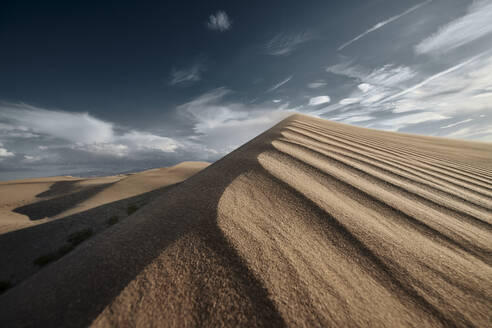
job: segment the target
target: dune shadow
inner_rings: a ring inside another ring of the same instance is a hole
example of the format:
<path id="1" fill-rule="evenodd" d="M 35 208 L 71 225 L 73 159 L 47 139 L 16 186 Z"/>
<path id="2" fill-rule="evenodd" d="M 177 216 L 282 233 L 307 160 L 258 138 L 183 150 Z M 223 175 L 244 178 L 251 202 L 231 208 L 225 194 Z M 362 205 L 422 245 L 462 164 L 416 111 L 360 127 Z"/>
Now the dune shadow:
<path id="1" fill-rule="evenodd" d="M 2 263 L 0 267 L 0 280 L 7 280 L 16 285 L 39 271 L 40 267 L 34 265 L 35 259 L 50 253 L 65 245 L 70 235 L 75 232 L 90 228 L 96 235 L 118 222 L 126 219 L 129 207 L 138 209 L 156 198 L 172 186 L 167 186 L 146 193 L 105 204 L 91 209 L 37 225 L 13 231 L 0 235 L 0 258 Z M 45 201 L 43 205 L 47 205 L 50 201 Z"/>
<path id="2" fill-rule="evenodd" d="M 46 200 L 43 200 L 16 208 L 12 211 L 14 212 L 28 216 L 30 220 L 37 220 L 57 215 L 73 207 L 87 199 L 95 195 L 114 183 L 107 183 L 101 185 L 85 187 L 79 191 L 74 192 L 58 197 Z M 48 190 L 35 196 L 38 197 L 47 197 L 54 196 L 68 192 L 75 189 L 74 184 L 76 182 L 68 181 L 60 181 L 62 182 L 57 182 Z"/>
<path id="3" fill-rule="evenodd" d="M 52 197 L 69 193 L 74 191 L 77 189 L 76 184 L 81 181 L 77 180 L 73 180 L 75 181 L 58 181 L 53 183 L 48 190 L 42 192 L 36 195 L 35 197 L 40 198 L 48 197 Z"/>

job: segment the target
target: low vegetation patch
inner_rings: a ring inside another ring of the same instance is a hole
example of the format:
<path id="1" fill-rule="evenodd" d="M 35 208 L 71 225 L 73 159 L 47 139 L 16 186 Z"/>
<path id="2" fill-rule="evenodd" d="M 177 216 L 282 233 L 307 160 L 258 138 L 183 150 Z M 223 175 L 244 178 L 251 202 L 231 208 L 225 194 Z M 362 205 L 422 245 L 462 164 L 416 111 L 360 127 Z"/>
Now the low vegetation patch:
<path id="1" fill-rule="evenodd" d="M 57 251 L 46 254 L 35 259 L 33 263 L 39 266 L 43 266 L 48 264 L 59 259 L 70 252 L 78 245 L 87 239 L 90 238 L 93 232 L 91 228 L 87 228 L 76 232 L 69 235 L 67 241 L 69 242 L 60 247 Z"/>
<path id="2" fill-rule="evenodd" d="M 127 214 L 130 215 L 137 211 L 139 207 L 135 204 L 130 204 L 127 208 Z"/>
<path id="3" fill-rule="evenodd" d="M 70 243 L 74 246 L 75 246 L 81 243 L 87 239 L 90 238 L 93 232 L 91 228 L 87 228 L 74 233 L 70 234 L 67 240 Z"/>
<path id="4" fill-rule="evenodd" d="M 55 253 L 50 253 L 39 257 L 35 259 L 33 263 L 39 266 L 43 266 L 58 259 L 57 253 L 53 252 Z"/>
<path id="5" fill-rule="evenodd" d="M 109 218 L 107 222 L 108 226 L 111 226 L 119 222 L 119 217 L 115 215 L 110 218 Z"/>
<path id="6" fill-rule="evenodd" d="M 67 254 L 75 248 L 75 245 L 71 244 L 65 244 L 58 249 L 57 253 L 59 257 L 60 258 L 65 255 Z"/>
<path id="7" fill-rule="evenodd" d="M 0 294 L 4 293 L 7 290 L 12 287 L 12 285 L 10 281 L 0 281 Z"/>
<path id="8" fill-rule="evenodd" d="M 39 257 L 34 260 L 34 264 L 38 265 L 39 266 L 43 266 L 48 264 L 59 259 L 71 251 L 75 248 L 75 246 L 71 244 L 66 244 L 62 246 L 56 251 Z"/>

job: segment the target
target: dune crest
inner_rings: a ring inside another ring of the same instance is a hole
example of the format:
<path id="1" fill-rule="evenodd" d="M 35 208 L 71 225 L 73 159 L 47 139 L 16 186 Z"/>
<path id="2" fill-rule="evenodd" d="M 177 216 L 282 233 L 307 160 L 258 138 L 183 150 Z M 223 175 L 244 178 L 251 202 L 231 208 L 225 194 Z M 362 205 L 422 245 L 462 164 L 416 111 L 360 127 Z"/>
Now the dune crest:
<path id="1" fill-rule="evenodd" d="M 91 326 L 98 327 L 127 326 L 241 326 L 476 327 L 486 327 L 492 320 L 492 145 L 363 129 L 300 115 L 293 115 L 189 179 L 166 191 L 127 220 L 99 234 L 63 258 L 42 270 L 0 297 L 0 325 L 5 326 Z"/>

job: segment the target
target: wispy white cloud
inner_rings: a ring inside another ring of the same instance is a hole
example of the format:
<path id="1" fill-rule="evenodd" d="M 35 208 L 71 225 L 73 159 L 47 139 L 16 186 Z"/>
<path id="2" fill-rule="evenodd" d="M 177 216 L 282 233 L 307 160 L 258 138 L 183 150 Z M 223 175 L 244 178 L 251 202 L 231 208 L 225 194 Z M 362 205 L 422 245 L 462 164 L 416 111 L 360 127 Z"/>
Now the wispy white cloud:
<path id="1" fill-rule="evenodd" d="M 207 22 L 207 27 L 212 30 L 217 30 L 222 32 L 230 29 L 232 25 L 232 21 L 229 17 L 225 11 L 219 11 L 214 14 L 211 14 Z"/>
<path id="2" fill-rule="evenodd" d="M 417 70 L 418 66 L 413 67 L 389 65 L 384 65 L 378 68 L 369 69 L 349 61 L 328 67 L 325 71 L 347 77 L 353 85 L 353 89 L 337 102 L 309 113 L 333 120 L 387 130 L 404 130 L 416 132 L 420 130 L 442 136 L 472 138 L 482 140 L 492 140 L 490 129 L 485 127 L 492 125 L 492 121 L 484 115 L 492 110 L 492 52 L 485 51 L 443 70 L 430 74 Z M 460 132 L 455 130 L 463 124 L 467 124 Z M 455 118 L 459 122 L 450 123 L 451 118 Z M 448 124 L 441 124 L 445 119 Z M 368 120 L 358 120 L 364 117 Z"/>
<path id="3" fill-rule="evenodd" d="M 171 138 L 161 136 L 146 132 L 131 130 L 127 132 L 116 138 L 117 142 L 122 143 L 132 149 L 139 150 L 156 150 L 164 152 L 173 152 L 178 149 L 180 145 L 177 141 Z"/>
<path id="4" fill-rule="evenodd" d="M 473 119 L 467 119 L 457 122 L 444 126 L 441 127 L 441 129 L 445 129 L 457 126 L 463 124 L 473 121 Z"/>
<path id="5" fill-rule="evenodd" d="M 357 86 L 362 92 L 366 93 L 370 91 L 370 90 L 374 88 L 374 86 L 368 83 L 362 83 Z"/>
<path id="6" fill-rule="evenodd" d="M 340 99 L 339 104 L 344 105 L 348 105 L 358 103 L 363 99 L 361 98 L 345 98 L 341 100 Z"/>
<path id="7" fill-rule="evenodd" d="M 230 100 L 229 99 L 235 93 L 227 88 L 221 87 L 210 91 L 178 107 L 178 111 L 186 115 L 191 115 L 191 120 L 194 125 L 194 131 L 197 135 L 193 140 L 198 143 L 205 145 L 213 151 L 222 155 L 227 153 L 273 125 L 293 112 L 284 106 L 276 107 L 265 105 L 258 106 Z"/>
<path id="8" fill-rule="evenodd" d="M 335 74 L 360 80 L 367 75 L 368 75 L 367 70 L 357 65 L 353 64 L 353 62 L 351 61 L 344 61 L 342 62 L 325 68 L 326 72 Z"/>
<path id="9" fill-rule="evenodd" d="M 491 142 L 492 140 L 492 125 L 473 125 L 475 126 L 465 127 L 460 129 L 446 135 L 447 137 L 454 138 L 465 138 L 481 140 Z"/>
<path id="10" fill-rule="evenodd" d="M 333 121 L 337 121 L 349 124 L 358 123 L 367 121 L 375 119 L 370 114 L 371 111 L 362 107 L 357 110 L 353 110 L 340 112 L 328 116 L 329 119 Z M 337 110 L 344 107 L 345 105 L 337 104 L 330 106 L 334 111 L 338 111 Z"/>
<path id="11" fill-rule="evenodd" d="M 378 124 L 384 126 L 388 130 L 393 130 L 395 131 L 412 124 L 416 124 L 425 122 L 438 121 L 442 120 L 449 119 L 449 116 L 433 112 L 420 112 L 418 113 L 381 120 Z"/>
<path id="12" fill-rule="evenodd" d="M 395 111 L 404 110 L 411 108 L 426 108 L 435 112 L 439 112 L 448 115 L 458 116 L 486 113 L 492 111 L 492 94 L 487 89 L 492 86 L 492 81 L 489 76 L 492 76 L 492 56 L 481 55 L 473 58 L 442 72 L 447 74 L 432 75 L 435 78 L 425 80 L 403 93 L 399 92 L 397 97 L 380 105 L 387 105 L 394 106 Z M 487 118 L 477 121 L 478 125 L 487 123 Z M 477 95 L 481 95 L 481 97 L 474 97 Z"/>
<path id="13" fill-rule="evenodd" d="M 307 85 L 309 87 L 307 88 L 315 89 L 319 88 L 324 87 L 327 85 L 326 81 L 322 80 L 318 80 L 313 82 L 312 82 Z"/>
<path id="14" fill-rule="evenodd" d="M 448 74 L 458 70 L 467 65 L 475 61 L 484 55 L 484 52 L 460 63 L 445 70 L 435 74 L 427 78 L 421 82 L 416 84 L 413 86 L 406 89 L 387 98 L 382 101 L 387 102 L 402 96 L 410 92 L 412 92 L 426 85 L 427 84 Z"/>
<path id="15" fill-rule="evenodd" d="M 417 72 L 406 66 L 397 66 L 389 64 L 373 69 L 368 69 L 359 65 L 354 64 L 350 61 L 346 61 L 326 68 L 327 72 L 347 77 L 355 84 L 355 90 L 340 100 L 335 104 L 328 106 L 318 111 L 316 114 L 321 115 L 335 110 L 346 109 L 347 106 L 352 106 L 356 104 L 361 108 L 375 110 L 382 110 L 382 105 L 377 108 L 372 105 L 382 99 L 402 90 L 402 84 L 414 79 L 417 75 Z"/>
<path id="16" fill-rule="evenodd" d="M 330 97 L 328 96 L 318 96 L 310 98 L 309 103 L 310 106 L 316 106 L 321 104 L 325 104 L 330 102 Z"/>
<path id="17" fill-rule="evenodd" d="M 311 40 L 314 38 L 313 34 L 306 32 L 295 34 L 290 35 L 280 34 L 276 35 L 275 37 L 268 41 L 265 47 L 267 54 L 278 56 L 286 56 L 293 52 L 298 46 Z"/>
<path id="18" fill-rule="evenodd" d="M 368 121 L 374 119 L 374 117 L 370 116 L 362 116 L 364 115 L 359 116 L 355 115 L 357 116 L 353 116 L 340 120 L 343 122 L 348 124 L 352 123 L 356 123 Z"/>
<path id="19" fill-rule="evenodd" d="M 363 78 L 363 81 L 370 84 L 374 86 L 380 86 L 391 87 L 414 78 L 417 74 L 414 70 L 406 66 L 396 66 L 388 64 L 374 70 L 368 75 Z M 358 87 L 360 88 L 360 84 Z"/>
<path id="20" fill-rule="evenodd" d="M 188 67 L 180 69 L 172 69 L 169 85 L 185 85 L 202 80 L 202 74 L 205 70 L 205 66 L 204 66 L 203 62 L 198 62 Z"/>
<path id="21" fill-rule="evenodd" d="M 3 138 L 23 138 L 25 139 L 37 137 L 39 135 L 37 135 L 24 126 L 16 124 L 17 125 L 13 125 L 2 123 L 0 121 L 0 139 Z"/>
<path id="22" fill-rule="evenodd" d="M 472 3 L 468 9 L 467 14 L 441 27 L 437 32 L 420 42 L 415 48 L 416 54 L 438 54 L 447 52 L 476 40 L 488 34 L 492 33 L 492 2 L 489 0 L 479 0 Z"/>
<path id="23" fill-rule="evenodd" d="M 274 85 L 265 92 L 268 93 L 276 90 L 287 83 L 292 79 L 292 76 L 290 76 L 285 79 Z"/>
<path id="24" fill-rule="evenodd" d="M 0 143 L 0 161 L 2 157 L 11 157 L 15 155 L 14 153 L 9 151 L 5 148 L 4 148 L 2 143 Z"/>
<path id="25" fill-rule="evenodd" d="M 354 64 L 350 61 L 346 61 L 341 63 L 327 67 L 326 70 L 327 72 L 355 79 L 359 84 L 359 89 L 363 88 L 367 89 L 376 86 L 381 86 L 390 87 L 400 83 L 411 79 L 416 76 L 417 72 L 406 66 L 396 66 L 392 64 L 383 65 L 383 66 L 375 69 L 369 70 L 365 68 Z"/>
<path id="26" fill-rule="evenodd" d="M 10 152 L 6 149 L 4 148 L 0 148 L 0 157 L 7 157 L 14 156 L 14 153 Z"/>
<path id="27" fill-rule="evenodd" d="M 24 161 L 29 162 L 36 162 L 42 160 L 42 156 L 36 156 L 28 155 L 24 155 Z"/>
<path id="28" fill-rule="evenodd" d="M 392 22 L 410 13 L 431 2 L 433 0 L 427 0 L 410 8 L 403 12 L 397 15 L 391 17 L 387 19 L 376 24 L 372 27 L 340 46 L 337 50 L 339 51 L 350 45 L 355 42 L 362 38 L 368 34 L 375 31 Z"/>

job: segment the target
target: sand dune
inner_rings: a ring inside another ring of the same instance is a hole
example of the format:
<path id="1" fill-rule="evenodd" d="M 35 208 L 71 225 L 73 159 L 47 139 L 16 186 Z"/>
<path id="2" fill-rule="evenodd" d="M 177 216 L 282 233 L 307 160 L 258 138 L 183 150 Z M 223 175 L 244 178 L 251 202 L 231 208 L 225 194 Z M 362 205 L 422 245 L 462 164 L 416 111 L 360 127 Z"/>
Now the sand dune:
<path id="1" fill-rule="evenodd" d="M 71 177 L 60 177 L 38 178 L 4 182 L 0 182 L 0 192 L 2 196 L 0 200 L 0 234 L 26 227 L 36 225 L 54 219 L 61 218 L 88 210 L 102 205 L 143 194 L 150 191 L 180 182 L 194 174 L 209 164 L 204 162 L 183 162 L 172 167 L 153 169 L 137 173 L 87 179 Z"/>
<path id="2" fill-rule="evenodd" d="M 49 262 L 56 260 L 59 249 L 64 253 L 71 250 L 73 245 L 67 241 L 72 234 L 79 234 L 85 231 L 92 237 L 110 226 L 126 219 L 141 207 L 150 202 L 175 184 L 184 180 L 210 164 L 203 162 L 183 162 L 178 165 L 129 174 L 98 178 L 83 179 L 70 177 L 59 177 L 13 181 L 0 183 L 0 193 L 2 197 L 0 204 L 0 282 L 15 285 L 42 269 L 35 261 L 48 255 L 52 257 Z"/>
<path id="3" fill-rule="evenodd" d="M 0 296 L 0 326 L 86 326 L 103 327 L 126 326 L 221 326 L 434 327 L 487 327 L 492 320 L 492 145 L 488 144 L 385 132 L 354 127 L 295 114 L 182 183 L 166 190 L 132 216 L 83 243 L 73 251 Z M 112 195 L 110 186 L 102 191 Z"/>

